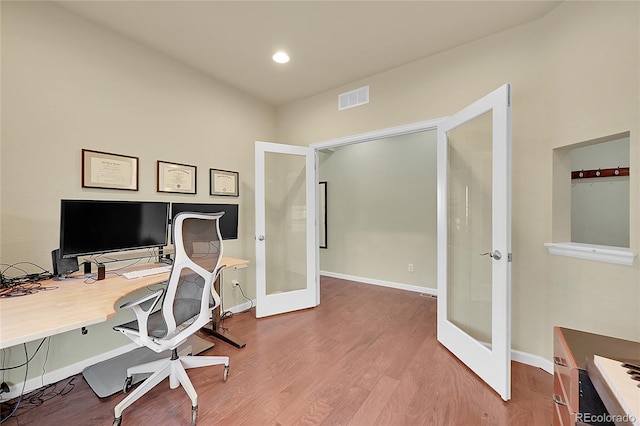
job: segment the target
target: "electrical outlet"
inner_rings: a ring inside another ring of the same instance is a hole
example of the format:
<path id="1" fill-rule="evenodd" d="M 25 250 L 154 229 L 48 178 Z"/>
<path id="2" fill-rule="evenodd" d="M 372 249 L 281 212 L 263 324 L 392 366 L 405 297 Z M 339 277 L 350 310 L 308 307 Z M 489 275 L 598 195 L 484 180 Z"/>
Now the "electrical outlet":
<path id="1" fill-rule="evenodd" d="M 235 288 L 239 286 L 240 286 L 240 285 L 239 281 L 234 279 L 233 281 L 232 279 L 232 284 L 234 289 Z"/>
<path id="2" fill-rule="evenodd" d="M 411 262 L 409 265 L 408 263 L 408 272 L 414 272 L 414 266 Z"/>

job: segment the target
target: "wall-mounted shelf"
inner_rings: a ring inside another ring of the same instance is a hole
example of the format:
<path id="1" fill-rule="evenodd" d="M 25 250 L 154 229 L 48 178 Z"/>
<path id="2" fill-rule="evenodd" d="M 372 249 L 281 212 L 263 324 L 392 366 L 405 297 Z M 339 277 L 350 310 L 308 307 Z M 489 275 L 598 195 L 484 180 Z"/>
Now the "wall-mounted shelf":
<path id="1" fill-rule="evenodd" d="M 617 247 L 568 242 L 562 243 L 545 243 L 544 245 L 550 254 L 600 261 L 625 265 L 633 265 L 636 254 L 631 252 L 629 248 Z"/>
<path id="2" fill-rule="evenodd" d="M 609 168 L 601 169 L 587 170 L 571 171 L 571 179 L 584 179 L 591 178 L 610 177 L 625 176 L 629 176 L 629 167 L 618 167 L 616 168 Z"/>

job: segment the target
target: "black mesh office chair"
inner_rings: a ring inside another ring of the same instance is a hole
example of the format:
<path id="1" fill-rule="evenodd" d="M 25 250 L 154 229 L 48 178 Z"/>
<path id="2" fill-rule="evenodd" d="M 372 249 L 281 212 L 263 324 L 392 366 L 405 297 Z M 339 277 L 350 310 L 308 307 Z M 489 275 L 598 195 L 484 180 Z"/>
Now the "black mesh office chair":
<path id="1" fill-rule="evenodd" d="M 219 272 L 223 249 L 219 228 L 219 220 L 223 213 L 211 214 L 189 213 L 179 213 L 174 219 L 173 228 L 175 258 L 166 290 L 159 290 L 122 306 L 122 308 L 132 308 L 138 320 L 114 327 L 139 345 L 147 347 L 156 352 L 171 351 L 171 357 L 128 368 L 123 391 L 128 392 L 135 374 L 153 373 L 130 393 L 115 407 L 114 426 L 121 425 L 123 410 L 129 406 L 168 376 L 170 388 L 174 389 L 182 385 L 192 401 L 192 423 L 195 424 L 197 417 L 197 394 L 184 369 L 224 364 L 223 380 L 227 380 L 229 369 L 229 358 L 225 356 L 178 356 L 177 349 L 186 339 L 209 322 L 212 310 L 220 304 L 220 296 L 214 291 L 213 283 Z M 154 307 L 161 302 L 161 309 L 154 312 Z"/>

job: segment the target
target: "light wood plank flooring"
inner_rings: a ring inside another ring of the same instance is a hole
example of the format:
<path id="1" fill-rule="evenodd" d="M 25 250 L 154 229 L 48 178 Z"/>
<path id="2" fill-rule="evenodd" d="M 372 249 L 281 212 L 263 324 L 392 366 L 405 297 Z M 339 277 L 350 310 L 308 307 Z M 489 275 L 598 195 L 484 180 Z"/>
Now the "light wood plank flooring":
<path id="1" fill-rule="evenodd" d="M 512 400 L 506 403 L 436 341 L 436 300 L 415 293 L 323 277 L 321 283 L 322 305 L 313 309 L 257 320 L 252 313 L 240 314 L 224 322 L 231 332 L 247 342 L 246 348 L 238 349 L 220 341 L 204 355 L 230 355 L 231 370 L 228 382 L 222 382 L 222 366 L 188 370 L 199 396 L 198 425 L 551 425 L 553 377 L 543 370 L 513 362 Z M 111 425 L 113 418 L 113 408 L 123 397 L 122 393 L 103 399 L 96 397 L 80 375 L 59 383 L 37 396 L 34 404 L 27 400 L 15 416 L 3 424 L 10 425 Z M 123 425 L 189 425 L 191 415 L 190 400 L 181 388 L 170 390 L 166 380 L 123 413 Z M 6 416 L 8 407 L 3 403 L 2 416 Z"/>

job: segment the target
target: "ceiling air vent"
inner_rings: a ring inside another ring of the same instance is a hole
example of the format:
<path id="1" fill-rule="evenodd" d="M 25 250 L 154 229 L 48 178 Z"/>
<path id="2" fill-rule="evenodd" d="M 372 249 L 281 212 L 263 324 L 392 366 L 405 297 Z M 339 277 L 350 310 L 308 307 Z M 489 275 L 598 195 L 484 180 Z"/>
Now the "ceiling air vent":
<path id="1" fill-rule="evenodd" d="M 341 93 L 338 98 L 338 109 L 342 110 L 355 107 L 369 103 L 369 86 L 365 86 L 348 92 Z"/>

